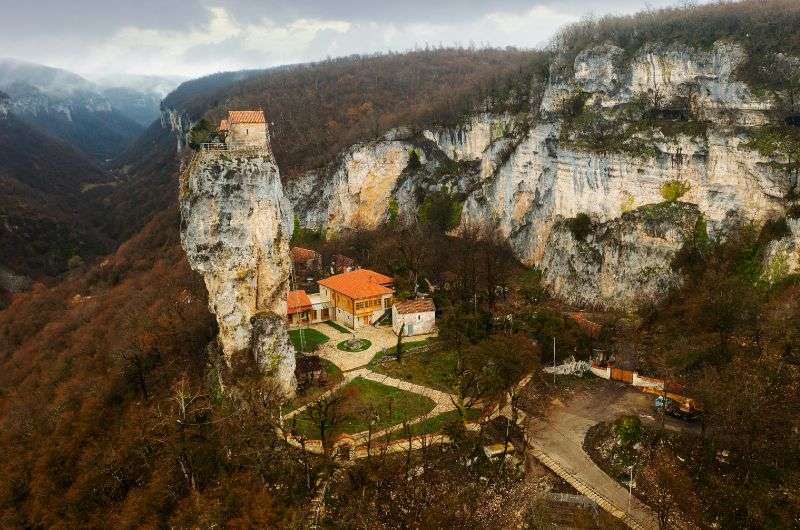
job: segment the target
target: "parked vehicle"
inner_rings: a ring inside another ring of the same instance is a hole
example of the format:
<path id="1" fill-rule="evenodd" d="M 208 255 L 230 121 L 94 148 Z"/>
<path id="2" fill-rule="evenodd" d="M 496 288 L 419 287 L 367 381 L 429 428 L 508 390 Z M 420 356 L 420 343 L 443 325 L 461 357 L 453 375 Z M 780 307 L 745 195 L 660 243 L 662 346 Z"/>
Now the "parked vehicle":
<path id="1" fill-rule="evenodd" d="M 654 407 L 656 412 L 666 414 L 676 418 L 688 421 L 691 421 L 695 419 L 700 415 L 700 411 L 693 406 L 691 402 L 686 402 L 682 403 L 664 396 L 657 396 L 654 401 Z"/>

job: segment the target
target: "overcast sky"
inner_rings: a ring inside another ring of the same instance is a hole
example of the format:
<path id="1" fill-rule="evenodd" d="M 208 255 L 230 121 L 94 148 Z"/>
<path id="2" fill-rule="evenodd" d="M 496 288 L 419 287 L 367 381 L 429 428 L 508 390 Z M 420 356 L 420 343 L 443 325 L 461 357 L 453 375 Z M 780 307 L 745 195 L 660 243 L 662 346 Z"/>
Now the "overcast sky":
<path id="1" fill-rule="evenodd" d="M 673 6 L 677 0 L 527 0 L 286 0 L 0 0 L 0 55 L 60 67 L 92 77 L 121 73 L 132 74 L 176 75 L 192 77 L 215 72 L 311 61 L 350 54 L 393 50 L 400 51 L 428 45 L 482 45 L 532 47 L 544 44 L 561 26 L 589 15 L 630 13 L 649 7 Z"/>

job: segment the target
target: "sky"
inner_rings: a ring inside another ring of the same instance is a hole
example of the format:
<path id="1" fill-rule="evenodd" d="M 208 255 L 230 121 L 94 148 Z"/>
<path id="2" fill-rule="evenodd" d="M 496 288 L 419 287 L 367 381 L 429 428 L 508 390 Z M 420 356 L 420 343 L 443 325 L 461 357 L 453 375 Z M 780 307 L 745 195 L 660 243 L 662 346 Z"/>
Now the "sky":
<path id="1" fill-rule="evenodd" d="M 259 68 L 318 60 L 357 53 L 400 51 L 438 45 L 538 47 L 547 43 L 561 26 L 589 16 L 632 13 L 647 8 L 656 8 L 676 4 L 676 0 L 525 0 L 297 0 L 287 1 L 265 0 L 0 0 L 0 55 L 70 70 L 93 79 L 121 74 L 195 77 L 220 71 Z"/>

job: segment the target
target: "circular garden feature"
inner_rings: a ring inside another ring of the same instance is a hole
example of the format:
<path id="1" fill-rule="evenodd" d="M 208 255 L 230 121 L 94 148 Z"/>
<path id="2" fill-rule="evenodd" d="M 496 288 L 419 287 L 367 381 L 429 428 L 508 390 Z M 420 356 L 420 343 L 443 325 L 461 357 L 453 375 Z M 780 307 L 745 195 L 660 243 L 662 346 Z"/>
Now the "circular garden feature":
<path id="1" fill-rule="evenodd" d="M 363 351 L 371 347 L 372 343 L 366 339 L 353 337 L 342 341 L 337 344 L 337 348 L 340 350 L 350 352 L 358 352 Z"/>

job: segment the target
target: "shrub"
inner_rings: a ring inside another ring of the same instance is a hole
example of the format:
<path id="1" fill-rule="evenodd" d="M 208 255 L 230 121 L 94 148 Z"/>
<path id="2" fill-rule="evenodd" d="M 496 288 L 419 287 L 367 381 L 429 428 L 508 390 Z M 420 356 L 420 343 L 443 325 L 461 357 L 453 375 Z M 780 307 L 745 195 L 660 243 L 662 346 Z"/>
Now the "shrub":
<path id="1" fill-rule="evenodd" d="M 592 222 L 587 213 L 578 213 L 575 218 L 567 220 L 567 225 L 573 236 L 576 240 L 585 241 L 586 237 L 592 230 Z"/>
<path id="2" fill-rule="evenodd" d="M 456 227 L 460 222 L 463 204 L 455 197 L 444 191 L 435 191 L 427 196 L 419 208 L 418 213 L 419 221 L 423 224 L 431 226 L 437 229 L 441 232 L 446 232 Z"/>
<path id="3" fill-rule="evenodd" d="M 409 152 L 409 157 L 407 167 L 410 171 L 415 171 L 422 167 L 419 155 L 416 150 L 412 148 Z"/>
<path id="4" fill-rule="evenodd" d="M 397 201 L 393 196 L 389 202 L 387 210 L 388 217 L 388 221 L 390 225 L 395 225 L 399 217 L 399 206 Z"/>
<path id="5" fill-rule="evenodd" d="M 73 269 L 81 267 L 84 265 L 84 262 L 80 255 L 74 255 L 69 258 L 67 265 L 69 269 Z"/>
<path id="6" fill-rule="evenodd" d="M 639 441 L 642 435 L 642 431 L 641 420 L 636 416 L 623 416 L 615 423 L 615 432 L 622 442 L 627 445 L 633 444 Z"/>
<path id="7" fill-rule="evenodd" d="M 763 226 L 759 235 L 759 243 L 765 245 L 772 241 L 778 240 L 791 235 L 791 231 L 787 223 L 785 218 L 780 218 L 767 220 Z"/>
<path id="8" fill-rule="evenodd" d="M 623 214 L 632 211 L 635 207 L 635 198 L 631 194 L 627 192 L 623 192 L 623 197 L 621 201 L 620 208 Z"/>
<path id="9" fill-rule="evenodd" d="M 663 198 L 667 202 L 675 202 L 685 195 L 690 190 L 691 186 L 686 182 L 678 180 L 672 180 L 662 184 L 660 192 Z"/>
<path id="10" fill-rule="evenodd" d="M 189 144 L 192 149 L 199 149 L 200 145 L 209 141 L 214 133 L 216 132 L 210 121 L 202 117 L 191 129 L 189 135 Z"/>

